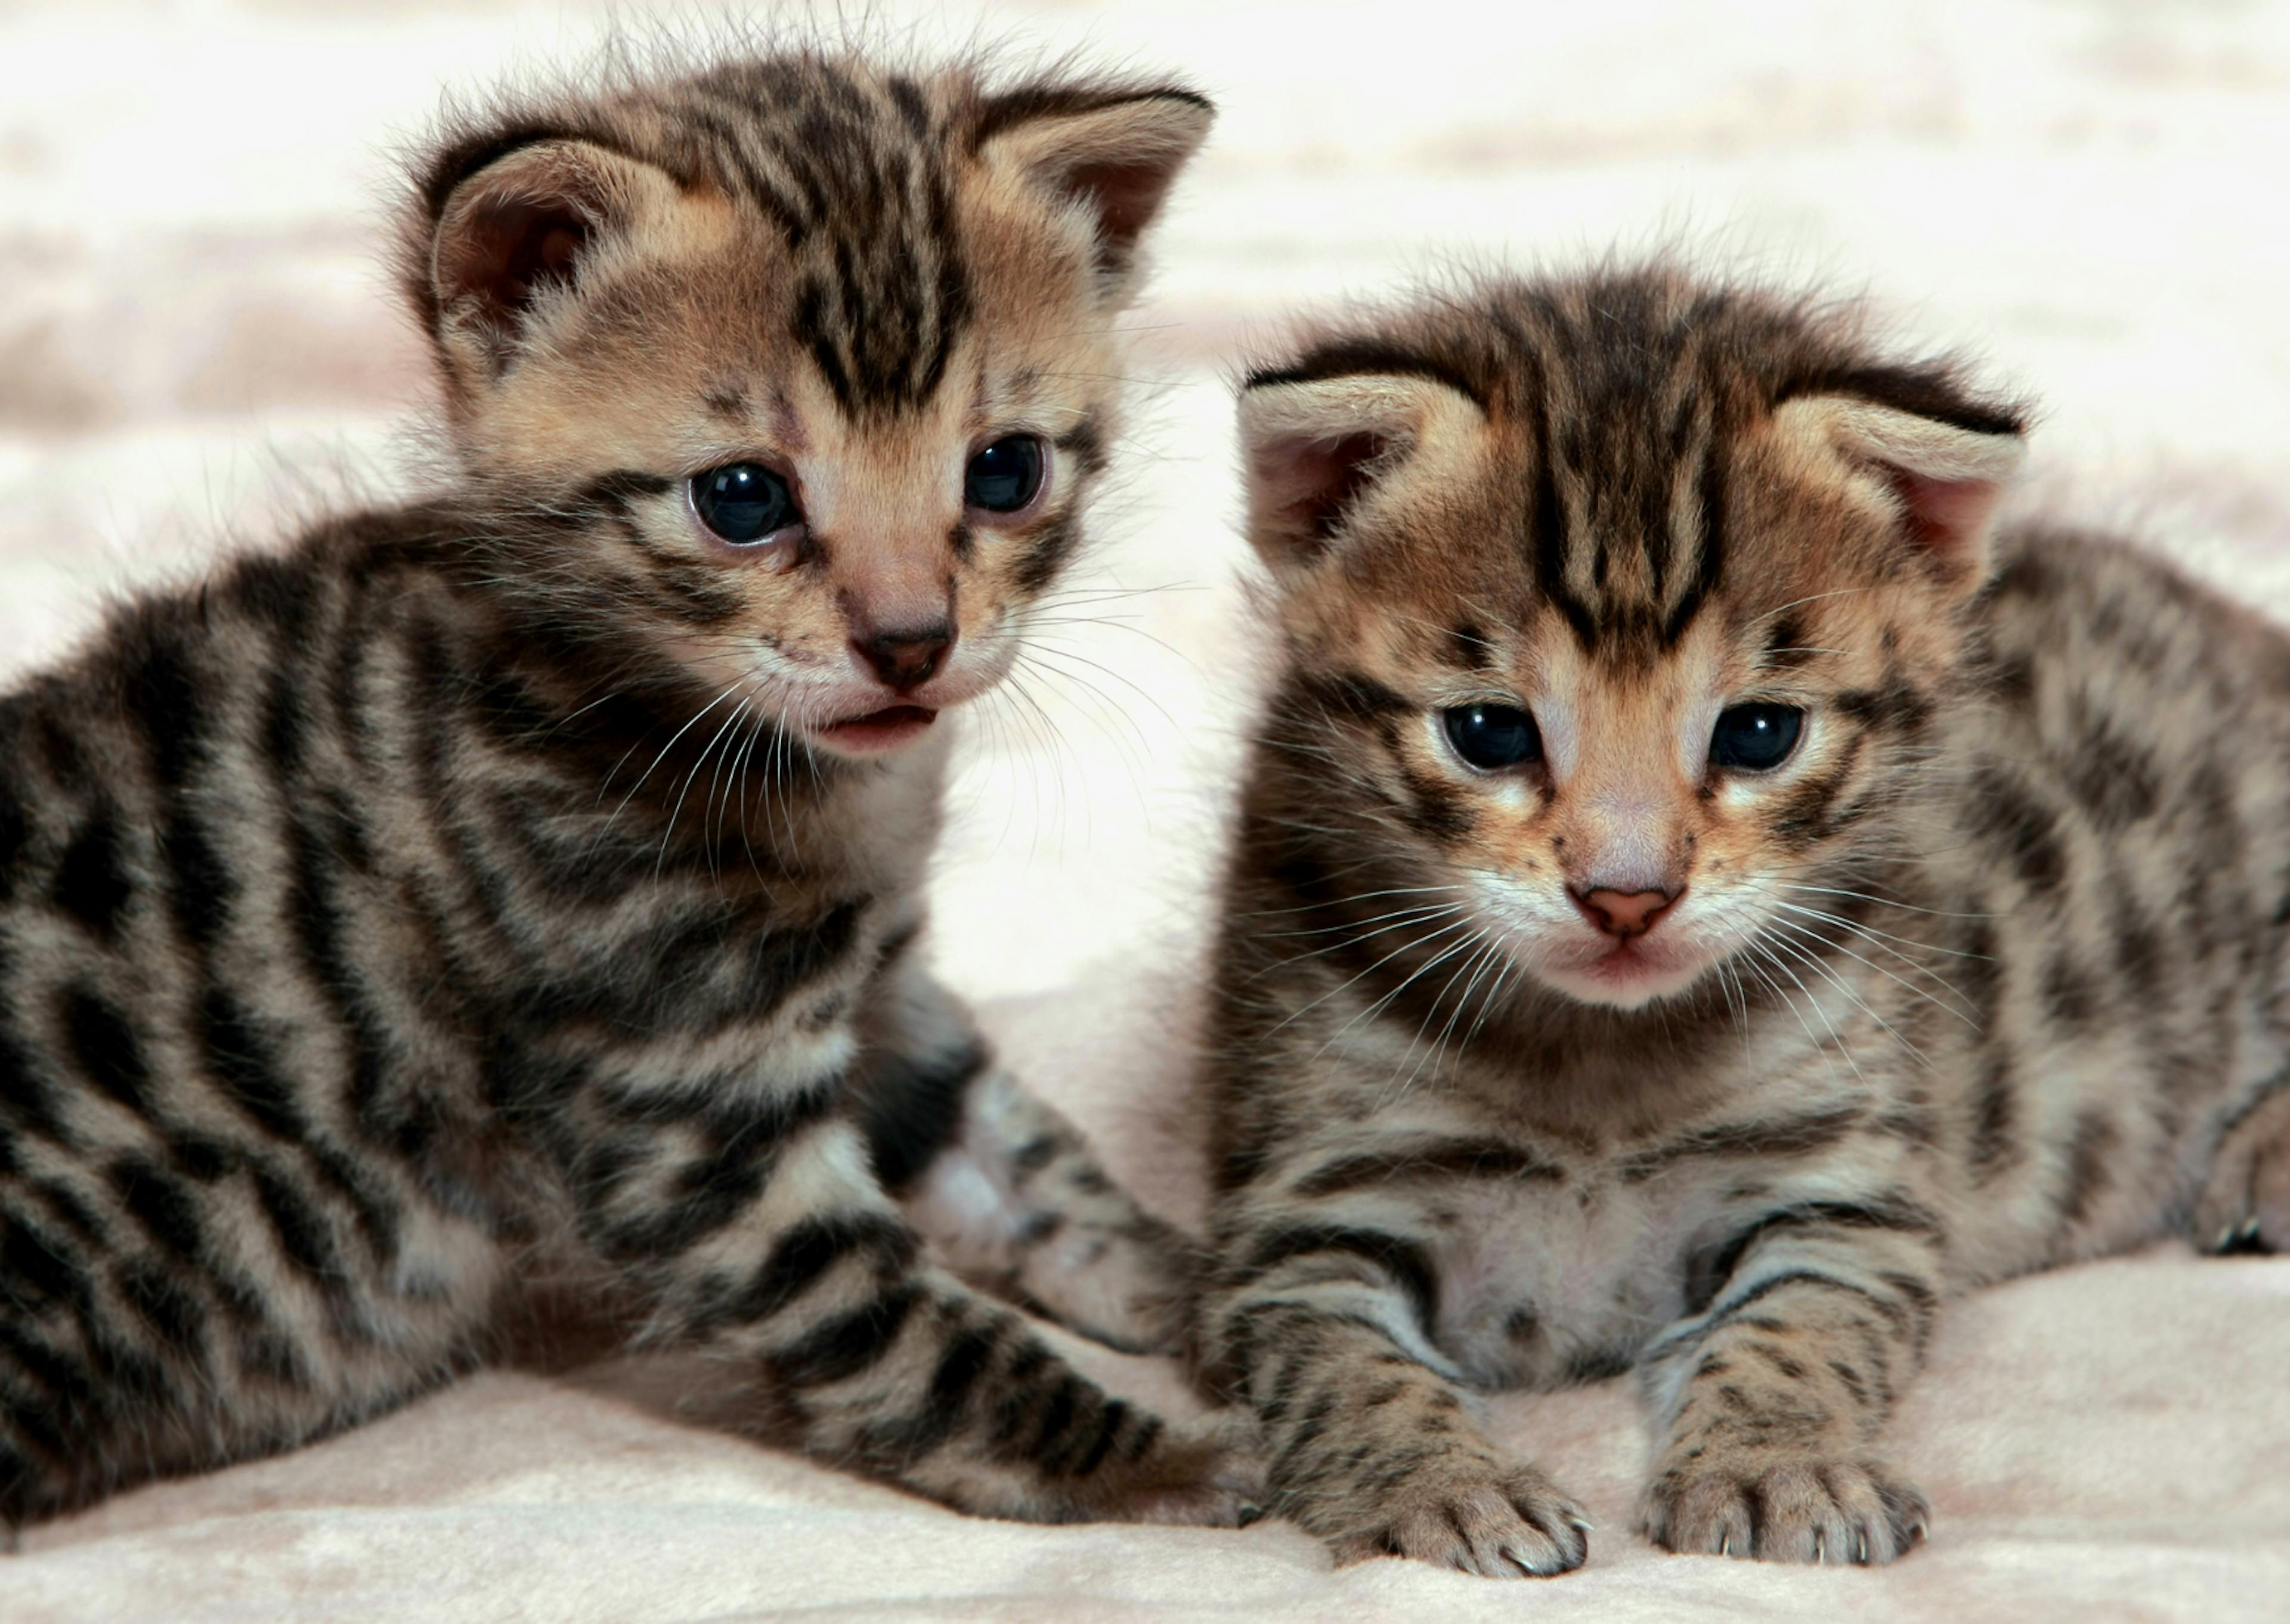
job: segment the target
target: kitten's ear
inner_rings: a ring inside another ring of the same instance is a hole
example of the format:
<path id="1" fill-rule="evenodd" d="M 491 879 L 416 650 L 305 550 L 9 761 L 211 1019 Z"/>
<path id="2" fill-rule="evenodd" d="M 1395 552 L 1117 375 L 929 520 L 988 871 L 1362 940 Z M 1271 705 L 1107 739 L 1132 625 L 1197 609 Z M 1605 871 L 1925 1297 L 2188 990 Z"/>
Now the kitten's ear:
<path id="1" fill-rule="evenodd" d="M 1787 400 L 1774 413 L 1774 427 L 1785 444 L 1841 468 L 1850 479 L 1895 514 L 1905 532 L 1952 588 L 1966 592 L 1986 580 L 1990 534 L 1998 507 L 2024 459 L 2025 443 L 2016 417 L 1982 412 L 1979 428 L 1846 396 L 1813 396 Z"/>
<path id="2" fill-rule="evenodd" d="M 1085 212 L 1094 236 L 1099 283 L 1109 303 L 1121 302 L 1133 290 L 1139 240 L 1158 214 L 1179 172 L 1205 140 L 1216 111 L 1208 99 L 1181 87 L 1104 88 L 1037 84 L 989 97 L 980 107 L 975 132 L 978 151 L 987 166 L 1020 177 L 1021 182 Z"/>
<path id="3" fill-rule="evenodd" d="M 556 292 L 572 285 L 582 264 L 647 208 L 673 194 L 673 183 L 659 170 L 594 144 L 576 140 L 544 140 L 522 146 L 472 170 L 435 178 L 426 190 L 428 233 L 409 269 L 452 381 L 466 393 L 481 388 L 506 370 Z"/>
<path id="4" fill-rule="evenodd" d="M 1486 418 L 1475 400 L 1444 382 L 1414 374 L 1363 373 L 1290 381 L 1276 372 L 1250 379 L 1240 396 L 1239 414 L 1248 495 L 1248 534 L 1256 552 L 1278 573 L 1309 568 L 1331 548 L 1355 512 L 1403 468 L 1438 448 L 1461 449 L 1484 429 Z"/>

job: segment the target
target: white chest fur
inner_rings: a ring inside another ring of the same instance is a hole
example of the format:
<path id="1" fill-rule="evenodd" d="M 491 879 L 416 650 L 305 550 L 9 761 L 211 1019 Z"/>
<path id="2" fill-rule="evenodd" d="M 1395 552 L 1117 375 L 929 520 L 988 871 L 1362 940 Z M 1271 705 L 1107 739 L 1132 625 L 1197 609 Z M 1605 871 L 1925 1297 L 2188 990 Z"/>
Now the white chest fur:
<path id="1" fill-rule="evenodd" d="M 1682 1258 L 1709 1216 L 1706 1207 L 1656 1183 L 1632 1185 L 1595 1178 L 1555 1184 L 1480 1184 L 1460 1190 L 1436 1210 L 1438 1237 L 1432 1250 L 1440 1284 L 1434 1329 L 1437 1345 L 1473 1383 L 1491 1387 L 1548 1387 L 1615 1371 L 1684 1308 Z"/>

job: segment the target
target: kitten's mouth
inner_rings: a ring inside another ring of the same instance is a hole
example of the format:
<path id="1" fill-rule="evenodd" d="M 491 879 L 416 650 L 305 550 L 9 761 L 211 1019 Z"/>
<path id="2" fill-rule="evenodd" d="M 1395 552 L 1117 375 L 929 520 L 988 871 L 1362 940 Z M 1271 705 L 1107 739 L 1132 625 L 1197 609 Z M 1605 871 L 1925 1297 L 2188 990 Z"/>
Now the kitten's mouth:
<path id="1" fill-rule="evenodd" d="M 816 730 L 816 736 L 842 753 L 852 755 L 877 755 L 893 751 L 920 738 L 930 728 L 939 713 L 933 708 L 909 704 L 893 706 L 845 719 Z"/>
<path id="2" fill-rule="evenodd" d="M 1584 1001 L 1624 1009 L 1635 1008 L 1680 988 L 1698 977 L 1701 966 L 1693 956 L 1648 949 L 1639 939 L 1625 941 L 1597 956 L 1561 969 L 1555 966 L 1544 972 L 1565 990 Z"/>

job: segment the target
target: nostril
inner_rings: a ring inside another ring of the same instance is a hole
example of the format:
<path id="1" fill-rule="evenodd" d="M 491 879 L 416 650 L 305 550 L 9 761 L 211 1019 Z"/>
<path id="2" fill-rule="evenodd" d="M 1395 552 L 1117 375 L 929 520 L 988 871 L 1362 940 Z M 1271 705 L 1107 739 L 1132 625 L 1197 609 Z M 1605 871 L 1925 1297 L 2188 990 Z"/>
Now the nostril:
<path id="1" fill-rule="evenodd" d="M 1569 892 L 1578 908 L 1597 929 L 1623 941 L 1647 932 L 1660 915 L 1674 902 L 1677 894 L 1658 890 L 1626 893 L 1612 889 L 1595 889 L 1586 892 Z"/>
<path id="2" fill-rule="evenodd" d="M 853 648 L 886 684 L 901 691 L 918 686 L 934 676 L 954 640 L 953 628 L 944 624 L 884 632 L 851 639 Z"/>

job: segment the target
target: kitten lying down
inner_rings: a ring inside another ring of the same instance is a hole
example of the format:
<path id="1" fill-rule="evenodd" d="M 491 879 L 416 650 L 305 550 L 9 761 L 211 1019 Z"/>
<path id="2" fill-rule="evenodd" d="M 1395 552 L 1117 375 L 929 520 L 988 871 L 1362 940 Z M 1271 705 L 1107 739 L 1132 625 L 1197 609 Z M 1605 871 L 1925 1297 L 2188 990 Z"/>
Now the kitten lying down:
<path id="1" fill-rule="evenodd" d="M 2022 450 L 2023 409 L 1978 391 L 1954 364 L 1892 356 L 1845 310 L 1653 268 L 1479 284 L 1319 325 L 1243 388 L 1250 524 L 1285 663 L 1254 734 L 1230 865 L 1205 1076 L 1215 1099 L 1216 1271 L 1197 1331 L 1212 1371 L 1262 1417 L 1277 1508 L 1350 1557 L 1396 1552 L 1491 1576 L 1558 1573 L 1585 1560 L 1586 1524 L 1562 1489 L 1481 1437 L 1463 1395 L 1637 1370 L 1656 1440 L 1643 1524 L 1671 1549 L 1799 1561 L 1889 1562 L 1923 1536 L 1927 1506 L 1885 1452 L 1884 1429 L 1950 1293 L 2181 1233 L 2225 1248 L 2290 1246 L 2290 639 L 2254 617 L 2108 539 L 1993 523 Z"/>

